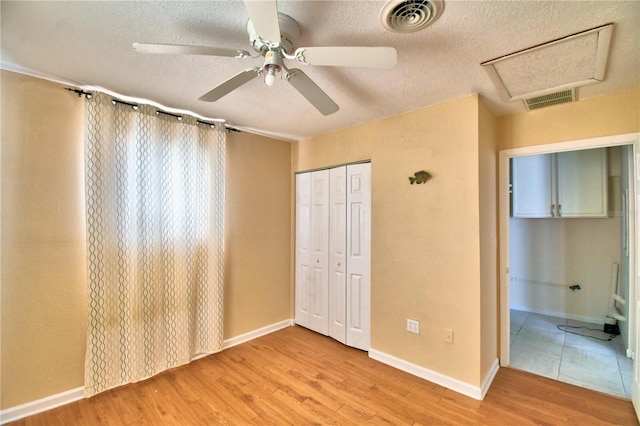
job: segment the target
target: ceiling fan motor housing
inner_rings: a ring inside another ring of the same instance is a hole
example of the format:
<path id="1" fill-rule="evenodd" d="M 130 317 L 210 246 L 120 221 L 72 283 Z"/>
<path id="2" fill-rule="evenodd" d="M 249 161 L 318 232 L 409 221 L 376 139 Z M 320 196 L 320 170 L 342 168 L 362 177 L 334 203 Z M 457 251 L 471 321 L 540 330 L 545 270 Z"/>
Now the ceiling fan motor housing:
<path id="1" fill-rule="evenodd" d="M 265 64 L 264 62 L 265 69 L 272 67 L 276 69 L 280 69 L 283 65 L 282 55 L 278 49 L 273 49 L 266 52 L 265 57 Z"/>
<path id="2" fill-rule="evenodd" d="M 247 20 L 247 31 L 249 35 L 249 40 L 254 50 L 263 55 L 268 51 L 272 49 L 275 45 L 279 45 L 288 54 L 292 54 L 299 38 L 299 27 L 296 21 L 292 18 L 282 13 L 278 13 L 278 18 L 280 29 L 281 39 L 276 41 L 270 40 L 264 40 L 260 38 L 256 32 L 251 19 Z"/>

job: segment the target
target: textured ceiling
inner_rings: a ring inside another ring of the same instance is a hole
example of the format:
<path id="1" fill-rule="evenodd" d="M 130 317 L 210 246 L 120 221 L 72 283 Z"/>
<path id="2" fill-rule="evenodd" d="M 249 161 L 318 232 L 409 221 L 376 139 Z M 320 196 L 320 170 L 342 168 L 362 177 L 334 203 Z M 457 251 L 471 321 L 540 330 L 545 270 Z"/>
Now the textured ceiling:
<path id="1" fill-rule="evenodd" d="M 469 1 L 445 0 L 444 12 L 436 22 L 421 31 L 405 34 L 389 32 L 383 28 L 379 15 L 386 1 L 278 1 L 278 10 L 292 17 L 299 23 L 301 32 L 298 46 L 392 46 L 398 50 L 398 65 L 393 69 L 376 69 L 299 66 L 341 107 L 334 115 L 323 116 L 284 80 L 278 80 L 274 87 L 268 87 L 257 78 L 214 103 L 201 102 L 198 98 L 223 81 L 247 67 L 262 66 L 262 60 L 180 55 L 147 55 L 134 52 L 131 46 L 135 42 L 188 44 L 235 48 L 252 52 L 245 29 L 248 17 L 242 1 L 106 1 L 1 2 L 1 24 L 2 68 L 43 76 L 77 85 L 97 86 L 126 95 L 148 99 L 169 107 L 189 110 L 206 117 L 224 119 L 231 125 L 284 139 L 298 140 L 398 114 L 478 92 L 497 115 L 526 110 L 521 102 L 504 103 L 479 63 L 610 22 L 615 24 L 604 82 L 578 89 L 579 99 L 640 87 L 640 1 Z"/>

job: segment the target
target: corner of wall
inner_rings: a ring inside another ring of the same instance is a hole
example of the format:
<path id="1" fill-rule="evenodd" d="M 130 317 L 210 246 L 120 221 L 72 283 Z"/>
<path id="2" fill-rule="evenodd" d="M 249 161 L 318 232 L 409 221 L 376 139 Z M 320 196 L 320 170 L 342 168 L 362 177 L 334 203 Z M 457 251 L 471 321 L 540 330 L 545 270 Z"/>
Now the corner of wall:
<path id="1" fill-rule="evenodd" d="M 481 325 L 481 345 L 480 376 L 482 377 L 493 368 L 498 352 L 498 260 L 498 194 L 497 135 L 497 118 L 480 97 L 479 102 L 479 121 L 478 130 L 479 152 L 480 234 L 480 269 L 481 281 L 480 285 L 481 313 L 480 319 Z"/>

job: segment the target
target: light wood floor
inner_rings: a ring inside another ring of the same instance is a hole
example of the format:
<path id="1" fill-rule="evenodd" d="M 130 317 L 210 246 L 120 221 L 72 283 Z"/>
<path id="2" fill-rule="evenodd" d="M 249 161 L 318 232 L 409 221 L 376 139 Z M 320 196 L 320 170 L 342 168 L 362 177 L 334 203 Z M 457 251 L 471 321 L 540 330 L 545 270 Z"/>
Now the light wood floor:
<path id="1" fill-rule="evenodd" d="M 438 424 L 477 424 L 498 425 L 563 424 L 580 425 L 613 424 L 627 425 L 638 424 L 631 402 L 512 369 L 500 369 L 484 401 L 477 401 L 372 360 L 364 352 L 346 347 L 330 339 L 299 327 L 290 327 L 164 373 L 146 381 L 126 386 L 15 422 L 15 425 L 229 425 L 378 424 L 419 425 Z"/>

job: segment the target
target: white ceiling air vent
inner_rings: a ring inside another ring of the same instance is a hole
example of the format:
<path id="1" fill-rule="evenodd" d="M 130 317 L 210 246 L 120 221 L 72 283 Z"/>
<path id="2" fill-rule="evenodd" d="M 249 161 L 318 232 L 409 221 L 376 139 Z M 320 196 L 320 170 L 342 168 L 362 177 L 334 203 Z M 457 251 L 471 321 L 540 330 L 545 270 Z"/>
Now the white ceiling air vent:
<path id="1" fill-rule="evenodd" d="M 381 12 L 381 20 L 384 27 L 390 31 L 407 33 L 417 31 L 433 23 L 441 14 L 445 5 L 442 0 L 393 0 L 385 5 Z"/>
<path id="2" fill-rule="evenodd" d="M 523 101 L 529 110 L 576 100 L 576 88 L 582 86 L 603 81 L 605 73 L 612 32 L 613 24 L 608 24 L 587 30 L 494 59 L 481 64 L 496 87 L 502 99 L 508 102 Z"/>
<path id="3" fill-rule="evenodd" d="M 575 87 L 574 89 L 565 90 L 545 95 L 535 97 L 523 100 L 528 110 L 533 110 L 550 106 L 577 101 L 577 96 Z"/>

